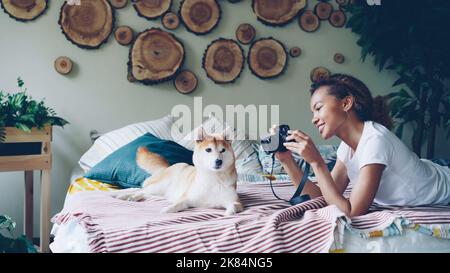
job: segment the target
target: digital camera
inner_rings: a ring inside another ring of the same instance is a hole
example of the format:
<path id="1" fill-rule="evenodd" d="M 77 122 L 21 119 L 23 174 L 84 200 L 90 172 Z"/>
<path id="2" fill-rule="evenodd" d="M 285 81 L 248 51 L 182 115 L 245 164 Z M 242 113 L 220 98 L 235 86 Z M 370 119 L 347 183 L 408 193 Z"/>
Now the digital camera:
<path id="1" fill-rule="evenodd" d="M 271 153 L 288 151 L 287 150 L 283 143 L 288 142 L 295 142 L 295 140 L 291 140 L 287 141 L 286 139 L 288 135 L 288 130 L 289 132 L 290 128 L 288 125 L 281 125 L 275 129 L 275 133 L 274 134 L 270 134 L 263 137 L 262 137 L 260 142 L 263 149 L 266 153 Z"/>

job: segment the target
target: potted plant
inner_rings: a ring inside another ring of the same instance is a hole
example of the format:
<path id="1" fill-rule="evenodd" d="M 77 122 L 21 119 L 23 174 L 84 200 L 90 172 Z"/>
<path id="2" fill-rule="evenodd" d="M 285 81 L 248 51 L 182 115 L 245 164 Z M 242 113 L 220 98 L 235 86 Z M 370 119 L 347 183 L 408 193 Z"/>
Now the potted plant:
<path id="1" fill-rule="evenodd" d="M 0 215 L 0 253 L 37 253 L 36 249 L 30 241 L 23 235 L 17 238 L 14 238 L 13 234 L 16 224 L 9 216 L 5 215 Z M 10 236 L 8 237 L 1 233 L 8 230 Z"/>
<path id="2" fill-rule="evenodd" d="M 450 135 L 450 91 L 448 82 L 450 78 L 450 33 L 448 29 L 450 22 L 450 1 L 434 0 L 391 0 L 382 2 L 379 6 L 369 6 L 366 1 L 356 1 L 346 9 L 351 13 L 347 27 L 360 36 L 357 43 L 361 48 L 361 54 L 363 61 L 369 55 L 373 56 L 374 63 L 381 69 L 393 70 L 398 76 L 398 80 L 392 86 L 399 88 L 388 95 L 392 115 L 396 123 L 396 134 L 402 138 L 404 125 L 409 124 L 413 126 L 412 147 L 417 156 L 421 156 L 422 145 L 427 142 L 427 158 L 434 157 L 436 133 L 437 128 L 440 127 L 447 132 L 447 139 Z"/>
<path id="3" fill-rule="evenodd" d="M 33 130 L 43 130 L 49 126 L 65 126 L 68 122 L 62 118 L 58 117 L 53 109 L 47 107 L 43 101 L 38 102 L 29 97 L 26 92 L 26 88 L 23 90 L 24 82 L 18 77 L 18 87 L 23 89 L 15 93 L 6 93 L 0 90 L 0 146 L 3 146 L 0 155 L 14 155 L 22 149 L 29 151 L 34 149 L 39 151 L 41 147 L 31 143 L 23 143 L 16 145 L 13 143 L 2 143 L 6 138 L 7 128 L 16 133 L 15 131 L 19 130 L 24 133 L 29 133 Z"/>

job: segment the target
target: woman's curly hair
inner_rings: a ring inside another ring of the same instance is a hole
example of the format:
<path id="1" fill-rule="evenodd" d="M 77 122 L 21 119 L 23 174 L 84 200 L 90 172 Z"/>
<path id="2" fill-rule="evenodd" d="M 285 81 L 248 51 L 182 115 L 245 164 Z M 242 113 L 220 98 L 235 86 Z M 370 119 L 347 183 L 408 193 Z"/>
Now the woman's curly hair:
<path id="1" fill-rule="evenodd" d="M 311 96 L 319 87 L 328 86 L 328 93 L 339 99 L 342 99 L 348 96 L 352 96 L 354 99 L 353 109 L 358 117 L 363 121 L 371 120 L 381 124 L 390 130 L 394 124 L 389 114 L 389 109 L 384 96 L 378 96 L 373 98 L 371 93 L 367 86 L 361 81 L 352 76 L 343 74 L 334 74 L 315 83 L 311 86 Z"/>

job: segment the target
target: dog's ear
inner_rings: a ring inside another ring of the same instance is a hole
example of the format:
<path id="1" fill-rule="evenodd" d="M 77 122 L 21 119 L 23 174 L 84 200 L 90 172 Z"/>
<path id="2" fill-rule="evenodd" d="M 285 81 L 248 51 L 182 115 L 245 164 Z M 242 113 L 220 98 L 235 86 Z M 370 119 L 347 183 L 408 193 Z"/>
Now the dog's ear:
<path id="1" fill-rule="evenodd" d="M 234 133 L 232 129 L 230 128 L 232 127 L 227 126 L 224 130 L 222 134 L 223 135 L 223 139 L 229 142 L 232 142 L 230 141 L 234 140 Z"/>
<path id="2" fill-rule="evenodd" d="M 206 132 L 202 126 L 200 126 L 196 131 L 195 137 L 195 141 L 198 143 L 203 141 L 206 137 L 207 136 Z"/>

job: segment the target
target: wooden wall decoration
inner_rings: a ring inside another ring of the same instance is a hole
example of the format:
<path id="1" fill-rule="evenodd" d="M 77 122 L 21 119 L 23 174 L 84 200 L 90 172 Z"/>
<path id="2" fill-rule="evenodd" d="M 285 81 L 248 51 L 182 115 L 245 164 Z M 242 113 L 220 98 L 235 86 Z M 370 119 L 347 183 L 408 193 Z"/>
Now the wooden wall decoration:
<path id="1" fill-rule="evenodd" d="M 188 94 L 194 92 L 197 87 L 198 81 L 196 76 L 192 71 L 186 70 L 184 70 L 178 74 L 174 81 L 175 88 L 181 93 L 184 94 Z"/>
<path id="2" fill-rule="evenodd" d="M 333 7 L 330 3 L 326 2 L 321 2 L 315 5 L 314 12 L 318 17 L 321 20 L 328 20 L 333 10 Z"/>
<path id="3" fill-rule="evenodd" d="M 247 60 L 251 73 L 262 79 L 271 79 L 282 75 L 287 68 L 289 55 L 294 59 L 302 54 L 302 49 L 297 46 L 290 48 L 288 53 L 282 42 L 270 37 L 254 41 L 257 32 L 252 25 L 244 23 L 239 25 L 235 32 L 236 40 L 220 38 L 213 41 L 207 46 L 202 59 L 202 67 L 206 72 L 208 78 L 219 84 L 236 82 L 243 70 L 245 59 L 243 50 L 237 41 L 244 45 L 249 45 Z M 185 57 L 185 49 L 183 44 L 175 35 L 158 28 L 147 29 L 134 37 L 133 30 L 127 26 L 120 26 L 115 30 L 114 37 L 120 45 L 131 45 L 129 54 L 127 79 L 131 82 L 138 82 L 149 85 L 172 80 L 176 90 L 183 94 L 189 94 L 197 88 L 198 79 L 194 72 L 183 68 Z M 128 4 L 128 0 L 80 0 L 82 5 L 68 5 L 65 0 L 61 8 L 59 23 L 66 38 L 74 44 L 81 48 L 93 49 L 98 48 L 107 41 L 114 28 L 115 20 L 114 10 L 123 8 Z M 333 27 L 343 27 L 347 19 L 343 7 L 352 0 L 335 0 L 339 6 L 339 10 L 334 10 L 333 5 L 326 0 L 322 0 L 311 10 L 306 10 L 307 0 L 252 0 L 251 6 L 259 21 L 268 26 L 284 26 L 297 17 L 300 28 L 307 32 L 314 32 L 319 28 L 322 20 L 328 20 Z M 173 0 L 130 0 L 138 15 L 147 19 L 161 18 L 161 23 L 167 30 L 175 30 L 182 22 L 188 31 L 197 35 L 204 35 L 214 30 L 220 22 L 222 13 L 219 0 L 181 0 L 178 13 L 170 12 Z M 46 9 L 48 0 L 0 0 L 2 7 L 10 16 L 19 20 L 33 20 Z M 55 69 L 62 74 L 69 74 L 73 64 L 70 59 L 63 56 L 55 60 Z M 310 72 L 310 78 L 314 82 L 329 76 L 331 72 L 324 67 L 317 67 Z M 40 10 L 30 19 L 20 18 L 20 7 L 23 12 L 32 9 Z M 342 54 L 336 53 L 333 57 L 335 62 L 341 64 L 346 60 Z M 8 9 L 11 5 L 15 8 L 13 17 Z M 232 4 L 243 0 L 227 0 Z"/>
<path id="4" fill-rule="evenodd" d="M 163 26 L 167 29 L 172 30 L 176 29 L 179 25 L 180 24 L 180 20 L 177 14 L 173 12 L 168 12 L 162 17 L 161 21 Z"/>
<path id="5" fill-rule="evenodd" d="M 262 79 L 268 79 L 277 77 L 283 73 L 287 67 L 288 61 L 286 50 L 282 43 L 273 38 L 263 38 L 253 42 L 249 50 L 248 57 L 248 63 L 251 70 L 253 74 Z"/>
<path id="6" fill-rule="evenodd" d="M 0 0 L 1 6 L 6 13 L 12 18 L 18 21 L 26 22 L 27 21 L 31 21 L 37 18 L 45 12 L 48 6 L 48 0 Z"/>
<path id="7" fill-rule="evenodd" d="M 235 35 L 237 40 L 244 45 L 249 44 L 254 40 L 256 34 L 256 30 L 255 29 L 252 25 L 245 23 L 244 24 L 240 24 L 236 30 L 236 31 Z"/>
<path id="8" fill-rule="evenodd" d="M 306 5 L 306 0 L 253 0 L 252 5 L 253 10 L 256 15 L 258 20 L 267 25 L 274 26 L 281 26 L 286 24 L 292 21 L 297 15 Z"/>
<path id="9" fill-rule="evenodd" d="M 311 71 L 310 76 L 311 81 L 315 83 L 321 80 L 322 80 L 326 79 L 330 77 L 331 73 L 327 68 L 323 67 L 316 67 Z"/>
<path id="10" fill-rule="evenodd" d="M 152 0 L 132 0 L 133 6 L 137 12 L 139 16 L 140 16 L 147 19 L 155 19 L 161 16 L 170 9 L 170 8 L 172 4 L 172 0 L 156 0 L 158 1 Z"/>
<path id="11" fill-rule="evenodd" d="M 204 54 L 202 64 L 207 74 L 207 76 L 215 82 L 221 84 L 234 82 L 240 75 L 244 67 L 244 54 L 242 48 L 235 40 L 219 38 L 211 43 L 207 48 Z"/>
<path id="12" fill-rule="evenodd" d="M 301 55 L 302 51 L 300 47 L 292 47 L 289 51 L 290 56 L 294 58 L 299 57 Z"/>
<path id="13" fill-rule="evenodd" d="M 345 59 L 344 55 L 340 53 L 336 53 L 333 58 L 336 63 L 341 64 L 345 61 Z"/>
<path id="14" fill-rule="evenodd" d="M 57 72 L 63 75 L 66 75 L 70 73 L 72 69 L 73 65 L 71 59 L 65 56 L 61 56 L 56 59 L 54 63 L 54 67 Z"/>
<path id="15" fill-rule="evenodd" d="M 221 9 L 219 3 L 215 0 L 185 0 L 180 4 L 179 15 L 181 20 L 186 27 L 188 31 L 198 35 L 203 35 L 208 33 L 212 31 L 218 24 L 220 20 L 221 16 Z"/>
<path id="16" fill-rule="evenodd" d="M 132 42 L 133 38 L 133 30 L 128 26 L 120 26 L 116 29 L 115 34 L 115 38 L 117 42 L 121 45 L 128 45 Z"/>
<path id="17" fill-rule="evenodd" d="M 128 78 L 131 81 L 138 81 L 144 84 L 157 84 L 174 78 L 181 69 L 184 63 L 185 55 L 184 45 L 172 34 L 157 28 L 152 28 L 138 34 L 130 50 L 128 66 L 129 73 Z"/>
<path id="18" fill-rule="evenodd" d="M 114 8 L 119 9 L 123 8 L 128 4 L 128 0 L 110 0 L 110 3 Z"/>
<path id="19" fill-rule="evenodd" d="M 346 17 L 345 13 L 341 10 L 336 10 L 332 12 L 329 18 L 329 21 L 332 26 L 339 28 L 344 26 L 346 22 Z"/>
<path id="20" fill-rule="evenodd" d="M 105 43 L 112 32 L 114 27 L 114 10 L 111 6 L 108 0 L 81 0 L 81 5 L 69 5 L 65 1 L 61 9 L 59 22 L 63 33 L 69 41 L 81 48 L 92 49 L 98 48 L 104 43 Z"/>
<path id="21" fill-rule="evenodd" d="M 320 26 L 320 21 L 318 16 L 314 14 L 311 10 L 306 10 L 306 11 L 302 13 L 302 14 L 299 18 L 299 25 L 301 29 L 307 32 L 315 32 Z"/>

